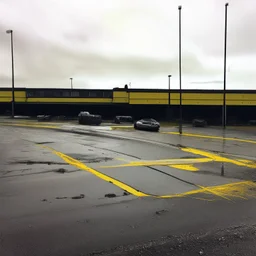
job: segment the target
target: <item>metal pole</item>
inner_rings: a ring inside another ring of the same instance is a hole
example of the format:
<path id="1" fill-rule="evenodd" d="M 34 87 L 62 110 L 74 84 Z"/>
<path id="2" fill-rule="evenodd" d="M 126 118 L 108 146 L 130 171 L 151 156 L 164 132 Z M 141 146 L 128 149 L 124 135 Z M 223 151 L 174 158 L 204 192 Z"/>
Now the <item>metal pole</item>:
<path id="1" fill-rule="evenodd" d="M 182 133 L 182 94 L 181 77 L 181 12 L 182 6 L 180 6 L 178 7 L 179 13 L 179 85 L 180 97 L 179 114 L 179 130 L 180 136 Z"/>
<path id="2" fill-rule="evenodd" d="M 226 62 L 227 44 L 227 8 L 229 4 L 227 2 L 225 5 L 225 21 L 224 38 L 224 81 L 223 102 L 222 121 L 223 125 L 223 129 L 227 128 L 226 127 L 226 118 L 227 120 L 226 113 Z"/>
<path id="3" fill-rule="evenodd" d="M 13 41 L 13 30 L 11 33 L 11 48 L 12 64 L 12 118 L 14 118 L 15 110 L 15 92 L 14 77 L 14 56 Z"/>
<path id="4" fill-rule="evenodd" d="M 73 88 L 73 78 L 70 78 L 71 84 L 71 91 Z"/>
<path id="5" fill-rule="evenodd" d="M 171 75 L 168 75 L 168 103 L 167 114 L 167 118 L 169 122 L 171 118 L 170 115 L 171 117 L 170 112 L 170 85 L 171 81 L 170 83 L 171 77 Z"/>
<path id="6" fill-rule="evenodd" d="M 14 52 L 13 47 L 14 49 L 13 44 L 13 30 L 7 30 L 6 32 L 7 34 L 11 34 L 11 53 L 12 69 L 12 118 L 14 118 L 15 110 L 15 94 L 14 77 Z"/>
<path id="7" fill-rule="evenodd" d="M 168 109 L 170 106 L 170 83 L 171 75 L 168 75 Z"/>

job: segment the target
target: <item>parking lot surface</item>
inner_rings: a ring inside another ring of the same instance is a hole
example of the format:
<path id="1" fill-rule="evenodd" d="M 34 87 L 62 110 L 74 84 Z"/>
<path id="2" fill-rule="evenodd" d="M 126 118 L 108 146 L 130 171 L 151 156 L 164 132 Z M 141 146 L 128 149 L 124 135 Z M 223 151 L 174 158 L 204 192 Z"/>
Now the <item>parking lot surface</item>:
<path id="1" fill-rule="evenodd" d="M 186 128 L 181 137 L 174 128 L 164 129 L 157 133 L 120 129 L 113 129 L 109 127 L 83 127 L 72 124 L 47 123 L 39 124 L 20 123 L 2 123 L 0 127 L 1 140 L 0 145 L 0 219 L 1 223 L 0 238 L 0 255 L 91 255 L 132 255 L 144 255 L 143 244 L 149 248 L 148 255 L 192 255 L 180 254 L 183 250 L 173 241 L 187 241 L 186 250 L 193 245 L 195 255 L 205 250 L 194 242 L 190 246 L 192 238 L 211 233 L 215 235 L 226 236 L 226 231 L 230 229 L 229 234 L 238 233 L 233 228 L 240 228 L 243 234 L 252 229 L 256 223 L 256 206 L 255 202 L 256 190 L 256 154 L 256 137 L 253 133 L 231 130 L 224 133 L 214 128 L 200 129 Z M 240 250 L 247 250 L 243 243 L 255 243 L 242 234 L 244 240 L 240 238 Z M 172 241 L 173 254 L 167 254 L 166 249 L 170 244 L 169 236 L 176 236 Z M 158 248 L 156 254 L 150 254 L 154 248 Z M 214 238 L 208 237 L 209 243 Z M 151 240 L 156 241 L 149 246 Z"/>

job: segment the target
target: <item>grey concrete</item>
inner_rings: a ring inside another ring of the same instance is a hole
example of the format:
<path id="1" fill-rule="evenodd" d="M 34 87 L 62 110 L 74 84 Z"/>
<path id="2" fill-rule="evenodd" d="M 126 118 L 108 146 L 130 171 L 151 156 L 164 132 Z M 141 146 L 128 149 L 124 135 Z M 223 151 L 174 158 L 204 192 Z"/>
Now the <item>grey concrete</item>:
<path id="1" fill-rule="evenodd" d="M 119 165 L 133 161 L 198 157 L 182 151 L 177 147 L 166 144 L 177 145 L 181 139 L 184 145 L 208 149 L 221 148 L 221 142 L 207 141 L 204 145 L 200 139 L 179 137 L 163 134 L 140 132 L 108 131 L 96 132 L 91 128 L 91 133 L 87 131 L 83 134 L 77 134 L 48 130 L 0 126 L 0 255 L 38 255 L 86 255 L 93 252 L 102 252 L 98 255 L 127 255 L 114 248 L 118 246 L 128 246 L 134 253 L 129 255 L 139 255 L 135 249 L 148 243 L 149 239 L 157 239 L 156 244 L 152 245 L 148 255 L 154 255 L 154 248 L 158 248 L 158 255 L 167 255 L 168 250 L 159 251 L 160 237 L 167 236 L 174 236 L 179 238 L 172 247 L 176 246 L 191 234 L 205 234 L 243 225 L 256 225 L 256 206 L 254 198 L 238 199 L 231 202 L 219 198 L 214 202 L 195 199 L 194 197 L 167 199 L 158 199 L 150 197 L 138 198 L 132 195 L 124 195 L 122 189 L 87 172 L 70 165 L 54 154 L 46 146 L 70 156 L 92 168 L 115 178 L 146 193 L 159 195 L 180 193 L 196 189 L 196 185 L 206 186 L 223 184 L 235 181 L 251 180 L 256 170 L 225 164 L 224 177 L 220 172 L 221 163 L 209 163 L 197 164 L 199 172 L 193 173 L 164 166 L 142 167 L 101 168 L 102 166 Z M 241 144 L 228 149 L 237 154 L 253 157 L 254 145 Z M 106 198 L 105 194 L 115 194 L 116 198 Z M 215 237 L 210 237 L 208 241 L 210 245 Z M 132 141 L 121 136 L 133 137 Z M 203 194 L 199 199 L 208 199 Z M 244 253 L 249 248 L 243 247 Z M 184 249 L 184 255 L 189 252 Z"/>

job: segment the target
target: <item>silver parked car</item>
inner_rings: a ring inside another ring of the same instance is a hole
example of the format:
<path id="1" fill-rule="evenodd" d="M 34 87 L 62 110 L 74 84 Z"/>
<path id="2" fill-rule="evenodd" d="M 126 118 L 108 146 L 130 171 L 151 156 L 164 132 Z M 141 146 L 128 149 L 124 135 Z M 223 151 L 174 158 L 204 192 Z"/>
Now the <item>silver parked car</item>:
<path id="1" fill-rule="evenodd" d="M 160 128 L 160 123 L 155 120 L 150 118 L 147 118 L 139 120 L 134 123 L 134 128 L 139 130 L 154 131 L 158 132 Z"/>

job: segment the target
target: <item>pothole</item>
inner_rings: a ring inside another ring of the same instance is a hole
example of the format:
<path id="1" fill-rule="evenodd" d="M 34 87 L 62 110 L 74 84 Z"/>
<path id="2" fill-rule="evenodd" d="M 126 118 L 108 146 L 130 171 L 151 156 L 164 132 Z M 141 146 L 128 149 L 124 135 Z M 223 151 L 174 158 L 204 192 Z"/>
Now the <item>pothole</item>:
<path id="1" fill-rule="evenodd" d="M 57 173 L 65 174 L 63 173 L 68 172 L 63 168 L 61 168 L 54 171 Z"/>
<path id="2" fill-rule="evenodd" d="M 160 210 L 155 212 L 157 216 L 158 215 L 161 215 L 168 212 L 168 210 L 164 209 L 162 210 Z"/>
<path id="3" fill-rule="evenodd" d="M 122 195 L 116 195 L 115 193 L 111 193 L 105 194 L 105 198 L 113 198 L 117 197 L 126 196 L 130 195 L 130 193 L 126 191 L 124 191 Z"/>
<path id="4" fill-rule="evenodd" d="M 116 197 L 116 194 L 112 193 L 107 193 L 109 194 L 105 194 L 105 197 L 109 198 L 113 198 Z"/>
<path id="5" fill-rule="evenodd" d="M 81 199 L 85 198 L 85 195 L 84 194 L 80 194 L 80 195 L 70 197 L 64 196 L 60 196 L 54 198 L 56 199 Z"/>
<path id="6" fill-rule="evenodd" d="M 82 199 L 86 196 L 83 194 L 79 194 L 81 195 L 71 197 L 71 199 Z"/>

